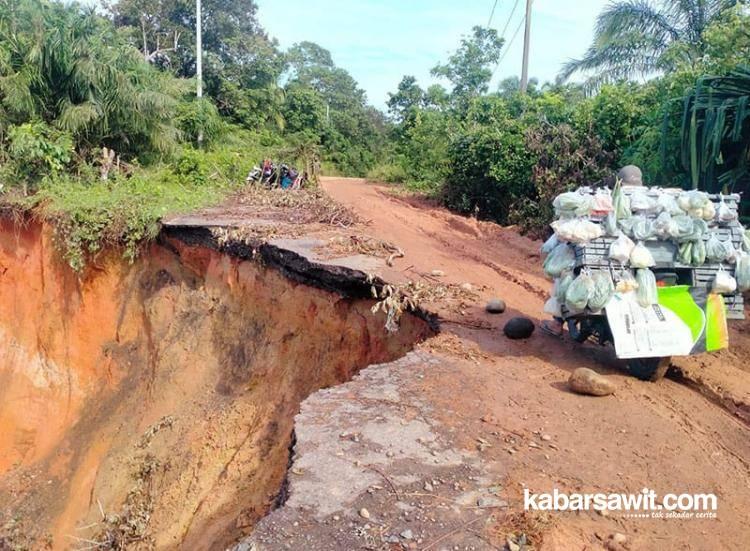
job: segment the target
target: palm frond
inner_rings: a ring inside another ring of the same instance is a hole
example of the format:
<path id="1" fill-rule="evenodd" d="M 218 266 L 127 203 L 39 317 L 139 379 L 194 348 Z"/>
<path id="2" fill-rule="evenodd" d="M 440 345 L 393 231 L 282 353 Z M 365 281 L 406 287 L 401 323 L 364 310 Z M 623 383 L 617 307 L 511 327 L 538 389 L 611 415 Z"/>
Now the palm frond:
<path id="1" fill-rule="evenodd" d="M 682 163 L 689 172 L 694 186 L 716 192 L 726 185 L 732 188 L 741 180 L 750 178 L 750 170 L 747 163 L 750 146 L 750 65 L 736 69 L 727 76 L 719 77 L 707 76 L 698 80 L 694 88 L 684 99 L 681 139 L 682 143 Z"/>

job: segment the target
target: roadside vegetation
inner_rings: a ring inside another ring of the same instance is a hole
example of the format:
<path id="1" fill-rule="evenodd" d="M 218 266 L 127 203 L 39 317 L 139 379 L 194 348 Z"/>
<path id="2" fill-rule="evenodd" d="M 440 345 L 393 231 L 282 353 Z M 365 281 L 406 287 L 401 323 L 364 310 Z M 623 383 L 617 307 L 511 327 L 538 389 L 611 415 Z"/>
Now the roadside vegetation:
<path id="1" fill-rule="evenodd" d="M 558 192 L 611 177 L 622 165 L 635 164 L 642 168 L 647 185 L 697 187 L 714 192 L 723 190 L 750 191 L 748 164 L 750 157 L 750 70 L 746 65 L 750 59 L 750 15 L 744 1 L 626 1 L 610 4 L 599 17 L 593 44 L 580 60 L 573 60 L 562 69 L 558 82 L 540 85 L 532 78 L 527 93 L 522 95 L 518 78 L 503 79 L 497 90 L 488 90 L 492 73 L 503 53 L 503 40 L 493 31 L 476 27 L 446 63 L 432 69 L 433 76 L 443 78 L 448 86 L 435 85 L 423 90 L 412 76 L 405 76 L 390 97 L 387 107 L 394 122 L 386 158 L 368 174 L 374 179 L 402 183 L 408 188 L 432 195 L 454 210 L 505 223 L 514 223 L 534 234 L 542 234 L 551 220 L 551 200 Z M 566 82 L 571 76 L 583 77 L 583 83 Z"/>
<path id="2" fill-rule="evenodd" d="M 157 234 L 161 217 L 218 202 L 240 186 L 251 167 L 265 156 L 305 167 L 314 158 L 328 175 L 367 176 L 435 197 L 453 210 L 504 223 L 518 223 L 526 232 L 541 233 L 550 219 L 550 199 L 565 189 L 610 177 L 621 164 L 639 164 L 648 183 L 748 191 L 748 149 L 750 142 L 750 71 L 742 65 L 750 58 L 750 16 L 744 1 L 645 2 L 629 0 L 611 5 L 601 14 L 594 43 L 581 59 L 565 65 L 558 83 L 541 85 L 532 79 L 526 94 L 520 94 L 518 78 L 506 78 L 494 91 L 489 85 L 506 46 L 495 30 L 475 26 L 446 61 L 435 66 L 431 74 L 443 83 L 423 89 L 413 76 L 405 76 L 390 96 L 387 116 L 368 104 L 365 94 L 347 71 L 336 66 L 329 51 L 312 42 L 300 42 L 285 51 L 260 27 L 254 0 L 204 0 L 204 98 L 195 98 L 194 2 L 185 0 L 114 0 L 102 14 L 79 4 L 48 0 L 0 2 L 0 179 L 3 208 L 54 220 L 59 244 L 69 264 L 77 270 L 106 245 L 121 247 L 128 258 L 136 256 L 139 244 Z M 564 80 L 575 75 L 584 79 L 581 84 Z"/>
<path id="3" fill-rule="evenodd" d="M 258 24 L 254 1 L 205 0 L 204 5 L 204 99 L 195 99 L 194 4 L 180 0 L 155 3 L 130 0 L 109 3 L 105 15 L 80 5 L 48 0 L 20 0 L 0 3 L 0 179 L 3 208 L 54 220 L 58 243 L 69 264 L 78 271 L 105 245 L 122 247 L 126 257 L 134 258 L 140 243 L 156 235 L 161 217 L 215 203 L 242 185 L 250 169 L 264 157 L 305 166 L 322 155 L 327 166 L 344 174 L 363 175 L 374 163 L 379 148 L 384 144 L 384 116 L 366 104 L 365 94 L 347 72 L 335 66 L 328 52 L 314 43 L 300 43 L 284 53 Z"/>

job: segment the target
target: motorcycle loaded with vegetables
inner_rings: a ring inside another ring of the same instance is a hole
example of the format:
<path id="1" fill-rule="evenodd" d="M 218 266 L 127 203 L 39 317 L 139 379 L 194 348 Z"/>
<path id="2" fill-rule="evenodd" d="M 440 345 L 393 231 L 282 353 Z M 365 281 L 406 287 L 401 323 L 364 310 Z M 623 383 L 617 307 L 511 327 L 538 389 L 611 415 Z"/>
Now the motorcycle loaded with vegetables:
<path id="1" fill-rule="evenodd" d="M 750 230 L 743 229 L 737 214 L 739 195 L 710 195 L 702 192 L 629 185 L 618 179 L 613 189 L 584 187 L 557 196 L 553 204 L 557 218 L 551 225 L 554 233 L 542 247 L 545 274 L 554 281 L 551 294 L 544 311 L 566 325 L 572 338 L 581 343 L 591 340 L 603 345 L 614 343 L 616 355 L 625 360 L 631 374 L 645 380 L 659 380 L 666 372 L 672 356 L 697 354 L 728 347 L 727 319 L 744 319 L 743 292 L 750 290 Z"/>

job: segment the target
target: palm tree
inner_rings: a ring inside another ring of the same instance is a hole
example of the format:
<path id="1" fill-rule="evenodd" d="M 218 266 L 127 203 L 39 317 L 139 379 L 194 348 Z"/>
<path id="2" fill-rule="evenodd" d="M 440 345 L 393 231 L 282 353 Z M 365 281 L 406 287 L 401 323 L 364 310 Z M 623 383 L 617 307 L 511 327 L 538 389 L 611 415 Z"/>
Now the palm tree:
<path id="1" fill-rule="evenodd" d="M 680 63 L 695 64 L 704 53 L 703 31 L 710 25 L 726 10 L 740 4 L 746 4 L 748 0 L 626 0 L 610 3 L 598 17 L 595 29 L 594 41 L 582 58 L 569 61 L 563 67 L 560 76 L 564 80 L 578 72 L 588 76 L 588 86 L 595 87 L 605 82 L 651 75 L 670 70 Z"/>
<path id="2" fill-rule="evenodd" d="M 17 0 L 13 2 L 0 2 L 0 133 L 5 133 L 11 126 L 40 121 L 71 136 L 79 153 L 106 146 L 124 154 L 131 154 L 169 151 L 177 142 L 178 131 L 174 124 L 175 109 L 186 87 L 186 83 L 159 71 L 144 61 L 141 54 L 122 40 L 110 23 L 94 13 L 79 6 L 41 0 Z"/>
<path id="3" fill-rule="evenodd" d="M 693 187 L 715 193 L 725 189 L 746 193 L 750 188 L 750 66 L 741 66 L 727 75 L 702 77 L 684 99 L 684 111 L 682 125 L 682 163 L 691 176 Z"/>

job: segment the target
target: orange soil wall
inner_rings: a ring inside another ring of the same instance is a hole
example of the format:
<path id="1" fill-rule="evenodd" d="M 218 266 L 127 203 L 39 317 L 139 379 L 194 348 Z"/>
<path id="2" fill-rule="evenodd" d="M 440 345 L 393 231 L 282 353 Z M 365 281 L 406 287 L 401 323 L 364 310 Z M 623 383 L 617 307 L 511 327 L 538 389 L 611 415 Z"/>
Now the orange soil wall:
<path id="1" fill-rule="evenodd" d="M 51 228 L 34 223 L 23 228 L 0 221 L 0 523 L 0 542 L 65 549 L 79 547 L 83 539 L 99 541 L 114 523 L 114 512 L 134 520 L 132 546 L 195 549 L 219 547 L 244 534 L 269 509 L 285 475 L 294 417 L 301 400 L 316 389 L 347 380 L 362 366 L 397 358 L 430 332 L 423 321 L 407 315 L 395 336 L 385 333 L 382 315 L 371 315 L 369 301 L 353 300 L 287 280 L 275 270 L 173 239 L 167 246 L 154 244 L 131 266 L 115 252 L 104 255 L 80 278 L 64 265 L 54 249 Z M 104 524 L 102 512 L 111 518 Z"/>

